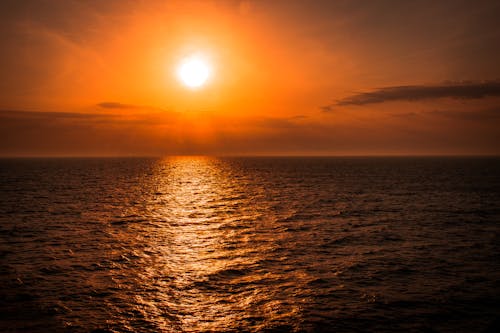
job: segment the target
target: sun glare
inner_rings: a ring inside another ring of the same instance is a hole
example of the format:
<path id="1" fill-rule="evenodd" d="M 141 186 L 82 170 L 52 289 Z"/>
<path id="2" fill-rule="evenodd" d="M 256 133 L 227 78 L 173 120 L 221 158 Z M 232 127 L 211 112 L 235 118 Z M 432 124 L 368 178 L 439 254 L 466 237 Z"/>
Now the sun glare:
<path id="1" fill-rule="evenodd" d="M 202 86 L 205 84 L 211 73 L 211 69 L 208 63 L 203 59 L 199 57 L 193 56 L 192 57 L 186 58 L 180 65 L 177 72 L 179 77 L 183 84 L 191 88 L 197 88 Z"/>

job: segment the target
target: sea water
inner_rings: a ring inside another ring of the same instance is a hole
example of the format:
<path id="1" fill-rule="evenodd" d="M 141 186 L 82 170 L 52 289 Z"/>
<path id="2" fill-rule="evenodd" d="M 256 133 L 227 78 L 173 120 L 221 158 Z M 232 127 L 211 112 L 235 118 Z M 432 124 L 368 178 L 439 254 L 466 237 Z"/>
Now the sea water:
<path id="1" fill-rule="evenodd" d="M 500 306 L 500 158 L 423 157 L 419 158 L 310 158 L 261 158 L 170 157 L 166 158 L 0 159 L 0 331 L 5 332 L 468 332 L 485 332 L 499 327 Z"/>

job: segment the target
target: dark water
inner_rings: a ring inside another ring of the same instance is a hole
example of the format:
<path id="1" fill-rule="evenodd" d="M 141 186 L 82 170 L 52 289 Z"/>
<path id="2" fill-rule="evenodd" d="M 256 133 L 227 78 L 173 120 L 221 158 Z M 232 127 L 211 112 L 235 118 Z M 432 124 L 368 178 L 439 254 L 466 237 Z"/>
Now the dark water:
<path id="1" fill-rule="evenodd" d="M 490 158 L 228 158 L 181 157 L 161 159 L 0 159 L 0 332 L 399 332 L 494 332 L 500 325 L 500 159 Z"/>

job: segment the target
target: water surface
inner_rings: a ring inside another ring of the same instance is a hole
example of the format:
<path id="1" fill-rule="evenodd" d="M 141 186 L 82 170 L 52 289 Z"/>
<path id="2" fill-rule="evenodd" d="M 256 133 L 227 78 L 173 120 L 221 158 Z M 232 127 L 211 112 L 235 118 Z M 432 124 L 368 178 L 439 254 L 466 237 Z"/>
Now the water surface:
<path id="1" fill-rule="evenodd" d="M 496 325 L 500 312 L 500 158 L 238 158 L 175 157 L 159 159 L 0 159 L 0 329 L 9 332 L 217 332 L 481 332 Z"/>

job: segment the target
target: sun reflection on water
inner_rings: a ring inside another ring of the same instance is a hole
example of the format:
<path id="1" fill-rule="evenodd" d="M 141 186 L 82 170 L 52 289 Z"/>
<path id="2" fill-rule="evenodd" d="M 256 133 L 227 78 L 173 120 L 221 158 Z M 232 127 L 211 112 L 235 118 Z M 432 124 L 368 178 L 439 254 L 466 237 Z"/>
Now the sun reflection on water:
<path id="1" fill-rule="evenodd" d="M 178 320 L 179 329 L 185 331 L 224 330 L 255 326 L 284 317 L 297 314 L 298 309 L 277 299 L 273 300 L 273 281 L 277 275 L 259 264 L 268 260 L 275 247 L 271 233 L 263 227 L 267 207 L 255 206 L 255 199 L 264 191 L 240 174 L 235 176 L 235 170 L 216 158 L 202 157 L 173 157 L 164 160 L 157 166 L 154 183 L 155 193 L 151 210 L 164 221 L 161 237 L 157 237 L 155 246 L 162 256 L 161 271 L 156 272 L 156 280 L 164 280 L 162 300 Z"/>

